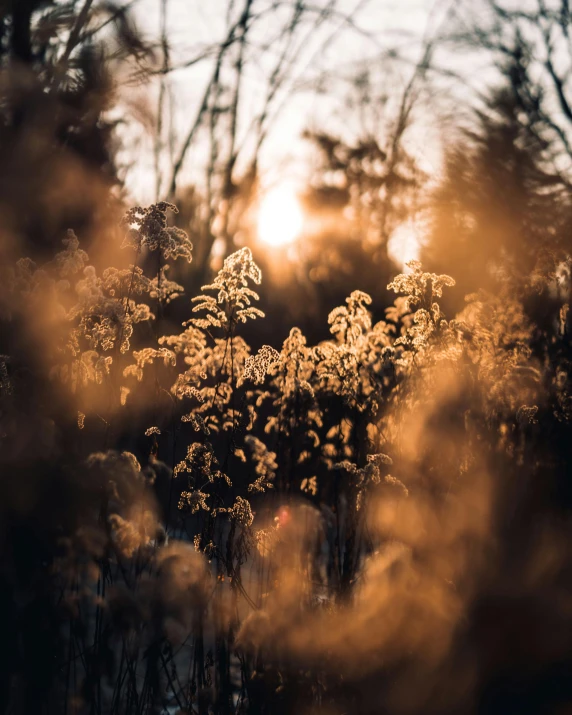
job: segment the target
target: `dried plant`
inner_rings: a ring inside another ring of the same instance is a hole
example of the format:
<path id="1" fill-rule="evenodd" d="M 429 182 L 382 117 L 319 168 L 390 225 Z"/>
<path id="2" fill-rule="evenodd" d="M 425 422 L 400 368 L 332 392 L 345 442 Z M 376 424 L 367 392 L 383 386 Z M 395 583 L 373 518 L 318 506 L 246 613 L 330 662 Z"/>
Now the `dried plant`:
<path id="1" fill-rule="evenodd" d="M 448 321 L 438 302 L 452 277 L 425 272 L 417 261 L 388 285 L 399 295 L 383 321 L 372 321 L 372 297 L 356 290 L 328 318 L 332 339 L 312 347 L 295 327 L 279 350 L 265 344 L 255 355 L 238 331 L 246 321 L 264 316 L 253 304 L 262 275 L 247 247 L 229 256 L 213 282 L 191 301 L 191 316 L 174 336 L 140 330 L 173 298 L 183 299 L 184 286 L 166 278 L 166 258 L 191 260 L 191 243 L 181 231 L 169 229 L 166 212 L 175 208 L 163 203 L 126 213 L 127 246 L 137 259 L 129 268 L 95 271 L 74 233 L 64 238 L 64 250 L 41 267 L 24 258 L 7 270 L 2 292 L 2 320 L 39 352 L 35 423 L 45 442 L 23 457 L 31 442 L 19 402 L 26 389 L 28 369 L 7 353 L 0 360 L 1 439 L 6 470 L 25 461 L 23 488 L 35 484 L 39 474 L 52 475 L 66 516 L 55 529 L 42 518 L 40 532 L 52 551 L 33 567 L 33 580 L 13 582 L 22 594 L 41 581 L 47 611 L 62 625 L 51 637 L 61 645 L 40 700 L 71 708 L 91 707 L 98 713 L 158 712 L 171 707 L 183 712 L 255 713 L 288 696 L 291 708 L 334 707 L 338 701 L 361 713 L 350 686 L 371 674 L 395 673 L 384 685 L 384 699 L 398 699 L 408 678 L 421 677 L 416 658 L 456 673 L 454 637 L 465 638 L 464 614 L 477 607 L 481 577 L 492 574 L 502 584 L 503 552 L 486 561 L 491 540 L 502 537 L 493 513 L 515 499 L 512 479 L 527 466 L 531 479 L 542 467 L 530 459 L 542 430 L 570 425 L 567 323 L 561 321 L 549 344 L 561 346 L 553 358 L 533 349 L 533 328 L 518 301 L 483 293 L 469 297 L 464 312 Z M 24 525 L 39 506 L 12 499 L 4 509 Z M 137 260 L 148 252 L 159 254 L 156 276 L 148 276 Z M 403 711 L 410 712 L 428 697 L 422 686 Z M 24 615 L 26 599 L 13 591 L 13 609 Z M 9 691 L 14 702 L 22 696 L 22 673 Z M 61 446 L 73 440 L 75 450 L 64 460 Z M 535 559 L 535 542 L 529 543 L 525 560 Z M 33 657 L 24 643 L 24 663 Z M 58 402 L 39 397 L 52 391 Z M 122 449 L 129 434 L 133 448 Z M 456 705 L 470 701 L 450 696 Z"/>

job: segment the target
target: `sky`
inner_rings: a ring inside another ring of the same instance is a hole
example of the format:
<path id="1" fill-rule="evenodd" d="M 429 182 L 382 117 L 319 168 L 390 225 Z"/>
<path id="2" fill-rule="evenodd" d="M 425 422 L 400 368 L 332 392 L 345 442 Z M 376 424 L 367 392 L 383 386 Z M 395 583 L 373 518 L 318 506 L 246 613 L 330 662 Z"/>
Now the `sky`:
<path id="1" fill-rule="evenodd" d="M 359 118 L 356 113 L 348 118 L 346 102 L 347 79 L 358 67 L 369 66 L 377 92 L 405 83 L 421 53 L 422 38 L 442 23 L 450 3 L 426 0 L 339 0 L 336 6 L 339 14 L 320 27 L 306 26 L 292 81 L 285 90 L 285 97 L 261 154 L 261 168 L 271 182 L 273 172 L 288 173 L 289 178 L 300 178 L 305 169 L 308 147 L 301 139 L 302 132 L 309 127 L 319 127 L 350 136 L 359 132 Z M 227 0 L 170 0 L 168 7 L 168 34 L 171 47 L 171 64 L 180 65 L 224 37 Z M 213 67 L 212 61 L 206 60 L 186 69 L 177 70 L 169 77 L 173 98 L 173 127 L 176 138 L 184 136 L 197 113 L 205 87 Z M 273 51 L 272 40 L 284 16 L 285 7 L 279 7 L 258 23 L 254 42 L 269 42 L 270 48 L 247 68 L 241 119 L 246 128 L 266 88 L 266 82 L 278 50 Z M 152 150 L 141 131 L 135 134 L 139 143 L 137 154 L 139 158 L 138 170 L 128 177 L 128 189 L 140 200 L 151 198 L 154 190 Z M 160 37 L 160 0 L 139 0 L 135 10 L 138 25 L 148 37 Z M 406 61 L 394 64 L 391 76 L 386 77 L 378 57 L 394 47 Z M 430 148 L 436 139 L 427 140 L 427 134 L 418 137 L 419 152 L 424 153 L 429 170 L 439 158 Z M 201 161 L 195 152 L 189 159 L 184 173 L 190 178 Z M 352 15 L 353 26 L 342 29 L 342 14 Z M 308 86 L 322 76 L 320 93 Z M 324 7 L 329 0 L 316 0 L 315 6 Z M 141 171 L 141 162 L 146 163 L 147 171 Z M 261 7 L 272 4 L 260 0 Z"/>
<path id="2" fill-rule="evenodd" d="M 423 53 L 424 40 L 446 30 L 454 8 L 459 5 L 453 0 L 315 0 L 306 3 L 319 10 L 335 6 L 327 21 L 316 23 L 313 19 L 301 27 L 292 61 L 292 70 L 276 100 L 275 115 L 259 155 L 258 169 L 263 191 L 286 182 L 303 188 L 307 183 L 317 154 L 302 136 L 305 129 L 319 129 L 352 141 L 369 132 L 381 141 L 395 119 L 397 103 Z M 172 157 L 177 155 L 185 137 L 194 122 L 215 63 L 208 58 L 170 73 L 167 80 L 169 112 L 163 123 L 163 148 L 159 153 L 161 185 L 157 196 L 151 125 L 155 122 L 159 82 L 123 88 L 125 127 L 122 143 L 126 157 L 137 158 L 125 177 L 127 190 L 137 203 L 145 204 L 165 196 L 172 168 Z M 404 141 L 421 169 L 436 181 L 440 176 L 443 141 L 448 139 L 442 118 L 449 111 L 456 112 L 454 93 L 468 94 L 472 85 L 489 82 L 488 67 L 479 65 L 479 58 L 454 56 L 440 45 L 434 60 L 437 65 L 460 73 L 462 80 L 453 80 L 445 75 L 432 84 L 431 96 L 422 97 Z M 242 148 L 236 168 L 238 173 L 248 163 L 252 124 L 261 107 L 275 63 L 282 50 L 277 35 L 292 11 L 293 0 L 253 0 L 254 11 L 264 13 L 250 32 L 238 118 L 238 144 Z M 167 26 L 171 66 L 180 67 L 222 41 L 227 33 L 227 8 L 231 3 L 236 21 L 245 0 L 167 0 Z M 204 187 L 204 173 L 208 158 L 207 144 L 198 135 L 186 157 L 178 184 L 193 183 Z M 136 22 L 147 38 L 158 41 L 161 33 L 160 12 L 162 0 L 138 0 L 135 6 Z M 400 262 L 417 256 L 422 227 L 407 223 L 401 227 L 392 245 L 401 249 Z M 368 74 L 372 101 L 366 107 L 351 87 L 350 80 L 366 70 Z"/>

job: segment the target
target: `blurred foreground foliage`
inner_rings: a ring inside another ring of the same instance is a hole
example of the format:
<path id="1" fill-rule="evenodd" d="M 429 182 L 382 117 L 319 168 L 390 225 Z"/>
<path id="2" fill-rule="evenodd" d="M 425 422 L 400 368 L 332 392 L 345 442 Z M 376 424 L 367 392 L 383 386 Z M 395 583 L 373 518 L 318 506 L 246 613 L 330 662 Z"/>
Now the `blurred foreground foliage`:
<path id="1" fill-rule="evenodd" d="M 228 256 L 214 280 L 189 302 L 182 286 L 169 278 L 169 262 L 193 260 L 188 235 L 168 222 L 175 206 L 164 203 L 129 210 L 122 221 L 123 247 L 133 261 L 125 268 L 96 269 L 72 231 L 52 260 L 38 264 L 25 257 L 4 268 L 0 303 L 5 341 L 1 358 L 2 567 L 1 584 L 3 631 L 2 706 L 12 711 L 179 712 L 378 712 L 420 712 L 499 712 L 506 702 L 545 702 L 550 681 L 550 698 L 567 703 L 571 695 L 563 673 L 569 652 L 570 612 L 570 423 L 572 413 L 568 303 L 551 271 L 535 279 L 536 301 L 550 294 L 551 321 L 535 324 L 509 283 L 503 292 L 475 292 L 455 319 L 446 318 L 439 304 L 454 282 L 450 276 L 428 273 L 415 260 L 387 286 L 398 295 L 382 321 L 372 322 L 372 297 L 358 289 L 328 315 L 331 338 L 314 346 L 294 327 L 280 349 L 267 345 L 253 353 L 241 333 L 252 320 L 265 320 L 256 290 L 263 277 L 247 246 Z M 168 333 L 170 305 L 184 302 L 188 318 L 177 335 Z M 520 662 L 530 658 L 532 674 Z"/>

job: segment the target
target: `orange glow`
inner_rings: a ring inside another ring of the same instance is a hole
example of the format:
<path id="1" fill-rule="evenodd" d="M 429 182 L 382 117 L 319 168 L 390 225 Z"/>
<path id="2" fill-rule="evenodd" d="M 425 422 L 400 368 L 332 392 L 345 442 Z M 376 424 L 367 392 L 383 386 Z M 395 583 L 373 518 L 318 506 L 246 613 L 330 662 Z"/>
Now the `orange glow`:
<path id="1" fill-rule="evenodd" d="M 412 222 L 405 222 L 396 228 L 389 240 L 388 245 L 388 254 L 398 265 L 404 268 L 407 262 L 411 260 L 418 260 L 421 246 L 421 243 L 418 231 Z"/>
<path id="2" fill-rule="evenodd" d="M 293 187 L 283 184 L 271 190 L 261 198 L 257 220 L 258 238 L 269 246 L 283 246 L 294 242 L 301 232 L 304 219 L 300 204 Z"/>

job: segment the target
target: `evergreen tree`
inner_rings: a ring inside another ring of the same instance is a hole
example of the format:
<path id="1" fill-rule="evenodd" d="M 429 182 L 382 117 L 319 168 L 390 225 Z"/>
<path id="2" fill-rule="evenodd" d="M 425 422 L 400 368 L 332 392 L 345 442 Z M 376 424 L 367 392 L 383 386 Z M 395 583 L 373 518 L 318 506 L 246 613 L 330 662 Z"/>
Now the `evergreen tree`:
<path id="1" fill-rule="evenodd" d="M 459 142 L 446 153 L 444 179 L 434 193 L 432 203 L 432 228 L 424 259 L 441 270 L 454 273 L 457 278 L 456 298 L 459 306 L 463 296 L 479 287 L 496 291 L 511 277 L 523 288 L 534 288 L 538 266 L 553 268 L 568 253 L 571 217 L 568 182 L 551 164 L 549 144 L 544 140 L 534 109 L 534 88 L 527 74 L 524 62 L 515 61 L 505 71 L 505 84 L 492 93 L 487 106 L 475 113 L 475 127 L 463 131 Z M 526 105 L 522 99 L 530 98 Z"/>

